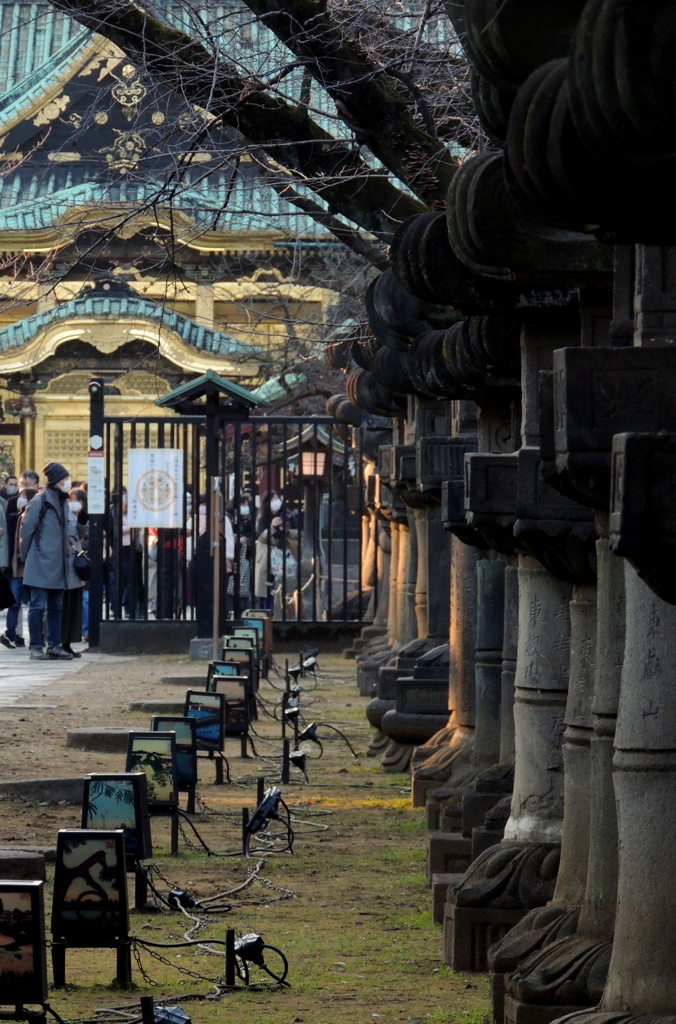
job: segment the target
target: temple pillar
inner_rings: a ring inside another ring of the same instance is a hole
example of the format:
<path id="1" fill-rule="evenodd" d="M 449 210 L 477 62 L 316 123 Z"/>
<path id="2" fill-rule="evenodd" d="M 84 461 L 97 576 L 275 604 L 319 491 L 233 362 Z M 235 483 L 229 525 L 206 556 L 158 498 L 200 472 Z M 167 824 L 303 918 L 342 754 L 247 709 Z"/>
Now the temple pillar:
<path id="1" fill-rule="evenodd" d="M 583 794 L 575 793 L 566 781 L 566 800 L 573 803 L 576 816 L 584 810 L 589 814 L 589 825 L 577 824 L 589 838 L 589 853 L 586 865 L 577 860 L 579 837 L 572 850 L 572 862 L 567 853 L 565 832 L 575 821 L 566 815 L 561 867 L 553 904 L 525 920 L 489 951 L 495 1020 L 503 1020 L 503 975 L 508 971 L 505 1020 L 552 1021 L 567 1009 L 597 1005 L 605 986 L 612 944 L 617 888 L 617 822 L 612 781 L 613 742 L 624 651 L 624 570 L 609 550 L 607 539 L 597 541 L 598 579 L 597 652 L 591 708 L 593 728 L 590 746 L 591 770 L 580 775 Z M 579 913 L 576 905 L 578 884 L 583 883 L 583 897 Z M 574 727 L 583 743 L 586 739 L 579 725 Z M 578 865 L 572 874 L 568 864 Z M 571 730 L 567 726 L 567 744 Z"/>
<path id="2" fill-rule="evenodd" d="M 514 697 L 518 631 L 518 569 L 516 556 L 505 556 L 506 560 L 504 580 L 505 584 L 502 662 L 501 671 L 501 719 L 499 760 L 504 763 L 513 763 L 515 748 L 514 709 Z"/>
<path id="3" fill-rule="evenodd" d="M 558 868 L 563 812 L 563 765 L 561 747 L 569 669 L 570 639 L 570 585 L 554 578 L 531 556 L 519 556 L 519 625 L 514 710 L 517 753 L 511 811 L 502 843 L 487 850 L 475 860 L 463 878 L 460 887 L 450 892 L 445 911 L 445 938 L 446 962 L 458 969 L 486 969 L 486 948 L 522 918 L 529 908 L 544 904 L 552 896 Z M 477 929 L 483 934 L 481 940 L 474 934 Z"/>
<path id="4" fill-rule="evenodd" d="M 543 986 L 537 1006 L 519 998 L 536 990 L 534 985 L 524 986 L 519 982 L 537 958 L 523 959 L 527 949 L 539 949 L 575 931 L 586 887 L 590 837 L 592 701 L 596 640 L 596 587 L 574 587 L 570 608 L 571 622 L 571 652 L 570 681 L 566 708 L 563 752 L 564 764 L 564 815 L 561 846 L 561 861 L 553 900 L 544 910 L 532 910 L 491 952 L 493 967 L 492 981 L 496 1007 L 499 1003 L 500 970 L 517 967 L 517 972 L 506 977 L 505 1020 L 510 1022 L 539 1021 L 543 1024 L 559 1015 L 560 1009 L 553 998 L 554 1006 L 541 1005 L 551 993 L 551 988 Z"/>

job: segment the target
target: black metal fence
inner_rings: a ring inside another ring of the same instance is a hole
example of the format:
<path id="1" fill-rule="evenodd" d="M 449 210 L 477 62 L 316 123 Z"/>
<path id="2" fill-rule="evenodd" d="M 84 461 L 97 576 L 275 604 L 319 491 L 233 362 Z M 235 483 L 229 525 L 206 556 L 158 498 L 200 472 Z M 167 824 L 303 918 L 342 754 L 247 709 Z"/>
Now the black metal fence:
<path id="1" fill-rule="evenodd" d="M 133 417 L 104 416 L 102 433 L 105 470 L 105 514 L 92 522 L 91 549 L 93 568 L 90 605 L 90 633 L 97 634 L 96 622 L 128 620 L 196 620 L 196 635 L 211 636 L 213 604 L 213 552 L 216 547 L 220 561 L 220 606 L 222 619 L 253 607 L 270 607 L 276 620 L 311 624 L 364 621 L 376 579 L 362 577 L 367 536 L 364 527 L 364 433 L 359 429 L 339 427 L 331 417 L 263 417 L 221 422 L 211 449 L 218 493 L 214 503 L 214 480 L 207 472 L 207 428 L 203 416 Z M 179 489 L 180 525 L 170 528 L 129 528 L 129 452 L 138 449 L 177 449 L 182 452 L 182 485 Z M 220 534 L 220 545 L 214 545 L 216 523 Z"/>

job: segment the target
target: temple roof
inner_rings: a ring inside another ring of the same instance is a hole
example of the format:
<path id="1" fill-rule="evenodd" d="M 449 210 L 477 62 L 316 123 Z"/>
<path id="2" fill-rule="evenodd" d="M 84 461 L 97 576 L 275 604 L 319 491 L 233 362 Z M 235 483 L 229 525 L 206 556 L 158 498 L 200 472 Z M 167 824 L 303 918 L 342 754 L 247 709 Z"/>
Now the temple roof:
<path id="1" fill-rule="evenodd" d="M 57 22 L 43 13 L 35 21 L 52 26 L 52 41 L 43 40 L 44 63 L 30 62 L 28 27 L 6 29 L 14 34 L 16 47 L 25 49 L 25 75 L 21 77 L 18 56 L 7 51 L 7 40 L 0 47 L 0 70 L 13 66 L 3 74 L 11 88 L 0 98 L 0 165 L 4 170 L 0 192 L 0 233 L 39 233 L 70 220 L 72 226 L 38 241 L 37 250 L 67 243 L 74 236 L 73 221 L 81 231 L 82 210 L 104 209 L 111 233 L 123 222 L 131 206 L 145 210 L 150 224 L 156 210 L 178 212 L 186 219 L 181 231 L 190 246 L 199 237 L 205 237 L 207 250 L 218 250 L 220 237 L 237 232 L 273 232 L 281 238 L 301 234 L 317 235 L 316 225 L 261 182 L 258 170 L 243 151 L 243 143 L 231 132 L 206 119 L 200 111 L 150 81 L 108 40 L 83 30 L 56 33 Z M 23 15 L 30 5 L 0 0 L 1 19 L 7 24 L 10 6 Z M 67 41 L 59 50 L 52 49 L 56 37 Z M 21 247 L 31 248 L 30 238 L 21 237 Z"/>
<path id="2" fill-rule="evenodd" d="M 69 320 L 100 318 L 147 320 L 162 329 L 173 331 L 187 345 L 203 354 L 218 357 L 238 356 L 250 359 L 266 359 L 263 351 L 221 332 L 211 330 L 186 317 L 172 311 L 167 307 L 142 298 L 120 278 L 109 275 L 103 275 L 82 290 L 74 299 L 57 305 L 45 311 L 0 328 L 0 352 L 7 352 L 29 343 L 39 333 L 52 325 Z"/>
<path id="3" fill-rule="evenodd" d="M 212 370 L 208 370 L 203 375 L 176 388 L 167 394 L 155 400 L 157 406 L 179 409 L 185 403 L 205 397 L 224 397 L 230 402 L 249 409 L 263 404 L 263 400 L 250 391 L 224 378 Z"/>

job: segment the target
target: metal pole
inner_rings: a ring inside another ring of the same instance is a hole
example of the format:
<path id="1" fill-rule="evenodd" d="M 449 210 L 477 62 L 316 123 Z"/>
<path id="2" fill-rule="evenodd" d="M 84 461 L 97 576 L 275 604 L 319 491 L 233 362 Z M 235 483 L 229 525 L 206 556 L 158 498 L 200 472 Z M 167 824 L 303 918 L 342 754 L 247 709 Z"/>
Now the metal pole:
<path id="1" fill-rule="evenodd" d="M 142 1024 L 154 1024 L 154 1001 L 152 996 L 142 996 L 140 999 L 141 1012 L 142 1018 Z"/>
<path id="2" fill-rule="evenodd" d="M 220 522 L 221 508 L 220 477 L 214 476 L 211 482 L 210 530 L 212 553 L 213 604 L 212 615 L 212 638 L 213 644 L 212 653 L 215 660 L 219 657 L 219 646 L 220 638 L 219 634 L 220 616 L 220 570 L 221 566 L 220 541 L 221 535 Z"/>
<path id="3" fill-rule="evenodd" d="M 225 977 L 226 987 L 231 988 L 235 986 L 236 975 L 235 952 L 235 933 L 233 929 L 228 929 L 226 932 L 226 954 Z"/>
<path id="4" fill-rule="evenodd" d="M 283 748 L 282 767 L 281 780 L 283 784 L 288 784 L 290 775 L 289 772 L 290 768 L 289 755 L 289 743 L 288 739 L 283 739 Z"/>
<path id="5" fill-rule="evenodd" d="M 88 478 L 91 497 L 96 497 L 96 501 L 89 503 L 89 553 L 92 567 L 89 585 L 89 623 L 88 632 L 90 649 L 97 649 L 100 644 L 100 624 L 102 616 L 104 570 L 103 533 L 103 519 L 105 511 L 105 452 L 103 447 L 104 427 L 104 378 L 93 378 L 89 383 L 90 403 L 89 457 L 88 462 L 89 467 Z"/>

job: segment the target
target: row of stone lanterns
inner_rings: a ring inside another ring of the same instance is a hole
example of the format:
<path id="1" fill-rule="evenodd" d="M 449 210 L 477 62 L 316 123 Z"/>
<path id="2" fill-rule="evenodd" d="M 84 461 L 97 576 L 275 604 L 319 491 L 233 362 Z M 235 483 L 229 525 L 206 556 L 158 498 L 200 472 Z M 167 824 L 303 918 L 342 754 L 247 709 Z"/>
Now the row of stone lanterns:
<path id="1" fill-rule="evenodd" d="M 389 586 L 358 658 L 362 691 L 378 688 L 368 716 L 378 731 L 371 748 L 388 770 L 411 768 L 413 799 L 428 806 L 430 871 L 443 895 L 445 959 L 458 969 L 490 969 L 496 1022 L 545 1024 L 574 1011 L 568 1021 L 676 1020 L 676 924 L 672 910 L 675 882 L 670 869 L 676 799 L 674 643 L 676 620 L 674 485 L 676 462 L 674 346 L 676 339 L 676 211 L 673 186 L 676 146 L 671 53 L 676 37 L 676 8 L 659 0 L 578 0 L 571 4 L 468 0 L 448 7 L 474 64 L 474 101 L 495 148 L 463 163 L 450 185 L 447 211 L 414 217 L 400 228 L 391 247 L 391 267 L 372 288 L 367 301 L 372 337 L 360 338 L 347 388 L 348 406 L 394 417 L 393 444 L 381 450 L 372 507 L 389 560 Z"/>

